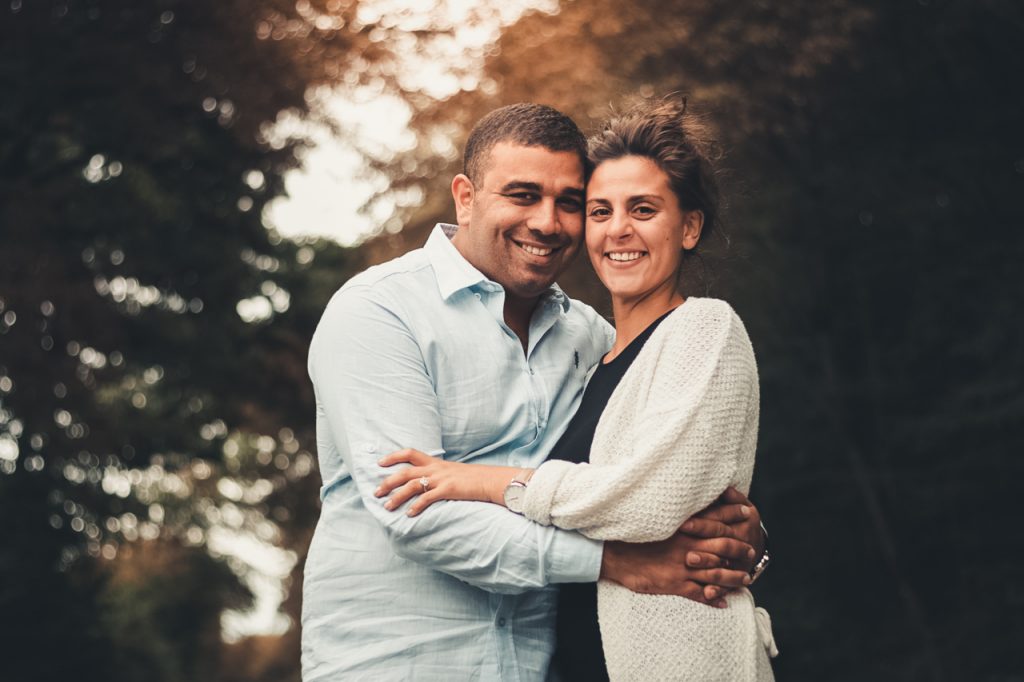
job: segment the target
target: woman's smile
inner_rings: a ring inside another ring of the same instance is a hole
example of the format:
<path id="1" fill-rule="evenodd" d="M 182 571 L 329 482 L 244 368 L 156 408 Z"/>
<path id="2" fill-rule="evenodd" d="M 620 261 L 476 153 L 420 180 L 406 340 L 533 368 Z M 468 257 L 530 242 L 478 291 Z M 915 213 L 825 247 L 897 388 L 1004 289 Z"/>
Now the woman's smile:
<path id="1" fill-rule="evenodd" d="M 612 295 L 613 305 L 661 297 L 658 292 L 664 293 L 666 304 L 675 296 L 676 275 L 681 262 L 681 253 L 687 242 L 685 224 L 688 212 L 683 211 L 665 173 L 648 157 L 626 156 L 601 163 L 595 170 L 588 185 L 585 238 L 589 254 L 596 273 Z"/>
<path id="2" fill-rule="evenodd" d="M 616 263 L 632 263 L 647 255 L 647 251 L 627 251 L 623 252 L 609 252 L 605 254 L 607 258 Z"/>

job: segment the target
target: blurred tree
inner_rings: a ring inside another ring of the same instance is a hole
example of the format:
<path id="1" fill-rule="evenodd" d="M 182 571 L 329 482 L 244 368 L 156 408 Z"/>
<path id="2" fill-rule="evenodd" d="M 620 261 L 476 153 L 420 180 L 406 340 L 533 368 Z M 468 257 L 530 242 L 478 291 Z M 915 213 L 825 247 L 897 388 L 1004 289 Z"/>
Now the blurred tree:
<path id="1" fill-rule="evenodd" d="M 1015 454 L 1024 444 L 1024 325 L 1016 314 L 1024 300 L 1012 270 L 1024 254 L 1023 210 L 1015 198 L 1024 180 L 1024 98 L 1015 84 L 1024 74 L 1024 58 L 1015 47 L 1024 28 L 1024 11 L 1010 2 L 849 2 L 728 3 L 663 0 L 621 2 L 563 2 L 558 14 L 532 13 L 504 32 L 487 59 L 480 87 L 418 110 L 414 121 L 423 143 L 410 152 L 415 162 L 431 155 L 431 137 L 444 130 L 461 140 L 475 120 L 494 107 L 524 99 L 551 104 L 574 115 L 586 128 L 625 100 L 682 91 L 718 130 L 731 172 L 725 178 L 732 205 L 725 234 L 702 260 L 709 275 L 690 283 L 690 291 L 725 295 L 745 318 L 758 352 L 763 388 L 760 464 L 754 494 L 771 527 L 778 564 L 757 592 L 773 613 L 783 656 L 776 662 L 780 679 L 1015 679 L 1024 664 L 1014 640 L 1024 635 L 1016 553 L 1002 551 L 1007 531 L 996 519 L 1013 518 Z M 446 184 L 459 162 L 434 162 L 440 172 L 405 232 L 367 245 L 371 259 L 382 260 L 421 242 L 433 221 L 452 216 Z M 570 292 L 600 305 L 605 297 L 583 264 L 564 278 Z M 417 165 L 400 158 L 393 171 L 399 185 L 423 180 L 400 169 Z"/>
<path id="2" fill-rule="evenodd" d="M 221 608 L 239 602 L 242 589 L 221 562 L 197 553 L 212 527 L 249 531 L 302 552 L 317 514 L 312 449 L 312 394 L 305 371 L 305 347 L 327 298 L 357 266 L 357 256 L 331 243 L 287 243 L 263 226 L 264 205 L 284 192 L 283 173 L 294 167 L 305 142 L 302 133 L 271 126 L 282 111 L 291 120 L 332 124 L 322 116 L 320 86 L 396 87 L 396 47 L 413 52 L 432 30 L 399 25 L 351 0 L 280 0 L 205 2 L 197 0 L 9 0 L 0 11 L 0 498 L 11 505 L 0 539 L 5 678 L 50 680 L 67 671 L 82 679 L 139 679 L 139 672 L 160 658 L 160 679 L 206 679 L 213 653 L 209 640 Z M 165 550 L 143 566 L 157 573 L 144 580 L 123 580 L 141 550 L 110 568 L 102 565 L 137 540 Z M 62 657 L 49 656 L 57 643 L 69 643 Z M 32 616 L 54 599 L 49 617 Z M 116 668 L 94 665 L 96 660 L 117 660 Z"/>
<path id="3" fill-rule="evenodd" d="M 1016 642 L 1024 632 L 1012 539 L 1014 455 L 1024 441 L 1022 294 L 1013 269 L 1024 253 L 1018 192 L 1023 179 L 1021 9 L 1006 0 L 840 0 L 728 3 L 707 0 L 565 1 L 557 14 L 527 14 L 488 49 L 478 75 L 468 59 L 463 91 L 442 102 L 408 91 L 420 144 L 406 156 L 370 159 L 394 178 L 390 192 L 420 186 L 427 200 L 405 213 L 406 231 L 369 243 L 358 255 L 327 243 L 284 242 L 262 225 L 262 208 L 282 190 L 304 141 L 266 125 L 279 118 L 318 118 L 321 84 L 403 89 L 397 54 L 415 53 L 428 30 L 352 0 L 199 1 L 195 0 L 12 0 L 0 12 L 0 515 L 0 621 L 5 673 L 15 679 L 131 679 L 140 669 L 166 680 L 221 674 L 239 679 L 295 680 L 299 634 L 249 639 L 213 654 L 214 614 L 247 598 L 219 561 L 198 553 L 212 530 L 250 531 L 294 551 L 299 558 L 284 611 L 297 617 L 302 558 L 317 512 L 305 346 L 329 294 L 355 269 L 420 244 L 433 221 L 452 216 L 447 184 L 458 161 L 438 151 L 438 140 L 461 142 L 474 120 L 494 106 L 524 99 L 554 104 L 590 127 L 623 100 L 683 90 L 717 128 L 730 165 L 728 238 L 715 242 L 691 291 L 725 295 L 746 319 L 758 352 L 763 382 L 762 448 L 754 497 L 768 520 L 778 562 L 757 593 L 773 613 L 782 650 L 779 679 L 1014 679 L 1024 667 Z M 600 305 L 604 297 L 582 262 L 565 280 L 569 291 Z"/>
<path id="4" fill-rule="evenodd" d="M 122 556 L 115 564 L 101 598 L 105 629 L 117 645 L 110 665 L 119 679 L 161 682 L 181 682 L 222 679 L 224 672 L 220 669 L 221 639 L 220 617 L 225 608 L 242 608 L 252 604 L 252 596 L 225 564 L 215 560 L 202 548 L 184 546 L 172 539 L 128 544 Z"/>

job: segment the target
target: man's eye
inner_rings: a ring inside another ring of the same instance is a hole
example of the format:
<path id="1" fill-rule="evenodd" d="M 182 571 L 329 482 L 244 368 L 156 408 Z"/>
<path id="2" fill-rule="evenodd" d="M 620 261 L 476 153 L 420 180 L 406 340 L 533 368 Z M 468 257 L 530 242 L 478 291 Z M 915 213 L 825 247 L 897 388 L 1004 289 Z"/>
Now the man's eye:
<path id="1" fill-rule="evenodd" d="M 581 211 L 583 207 L 579 200 L 572 198 L 562 198 L 558 200 L 559 207 L 568 212 L 573 212 L 573 213 Z"/>
<path id="2" fill-rule="evenodd" d="M 514 192 L 505 195 L 517 203 L 531 203 L 536 201 L 538 197 L 535 193 L 529 192 Z"/>

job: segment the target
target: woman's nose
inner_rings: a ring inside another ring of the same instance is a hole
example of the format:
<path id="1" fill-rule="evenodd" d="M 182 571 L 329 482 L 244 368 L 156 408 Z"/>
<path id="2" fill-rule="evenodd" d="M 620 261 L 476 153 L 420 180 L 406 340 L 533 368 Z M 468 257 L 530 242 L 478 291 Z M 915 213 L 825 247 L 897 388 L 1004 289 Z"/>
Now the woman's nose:
<path id="1" fill-rule="evenodd" d="M 630 216 L 626 213 L 620 213 L 612 216 L 608 222 L 608 226 L 607 233 L 608 237 L 615 239 L 619 239 L 630 236 L 633 231 L 632 222 Z"/>

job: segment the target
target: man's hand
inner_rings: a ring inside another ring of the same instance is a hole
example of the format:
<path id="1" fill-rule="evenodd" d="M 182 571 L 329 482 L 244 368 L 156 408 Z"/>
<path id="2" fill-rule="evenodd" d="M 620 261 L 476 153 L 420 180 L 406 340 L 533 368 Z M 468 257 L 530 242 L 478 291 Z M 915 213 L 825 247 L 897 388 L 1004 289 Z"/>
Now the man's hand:
<path id="1" fill-rule="evenodd" d="M 718 554 L 713 545 L 703 545 L 695 550 L 696 556 L 689 562 L 691 566 L 709 568 L 724 567 L 744 570 L 749 573 L 759 557 L 763 554 L 765 542 L 759 513 L 747 496 L 730 486 L 714 503 L 685 522 L 679 532 L 698 538 L 710 539 L 721 538 L 732 538 L 742 541 L 754 549 L 754 554 L 734 564 L 732 558 Z"/>
<path id="2" fill-rule="evenodd" d="M 678 533 L 661 542 L 636 544 L 609 541 L 605 543 L 600 577 L 614 581 L 635 592 L 655 594 L 674 594 L 723 609 L 727 603 L 720 597 L 727 592 L 750 583 L 747 571 L 720 567 L 694 567 L 689 562 L 707 553 L 730 563 L 749 562 L 754 551 L 748 544 L 734 538 L 700 538 Z"/>
<path id="3" fill-rule="evenodd" d="M 725 607 L 724 595 L 750 583 L 749 573 L 764 550 L 764 537 L 758 511 L 747 497 L 730 486 L 712 505 L 687 520 L 676 535 L 662 542 L 641 544 L 606 542 L 601 577 L 615 581 L 636 592 L 660 594 L 674 594 L 717 607 Z"/>

